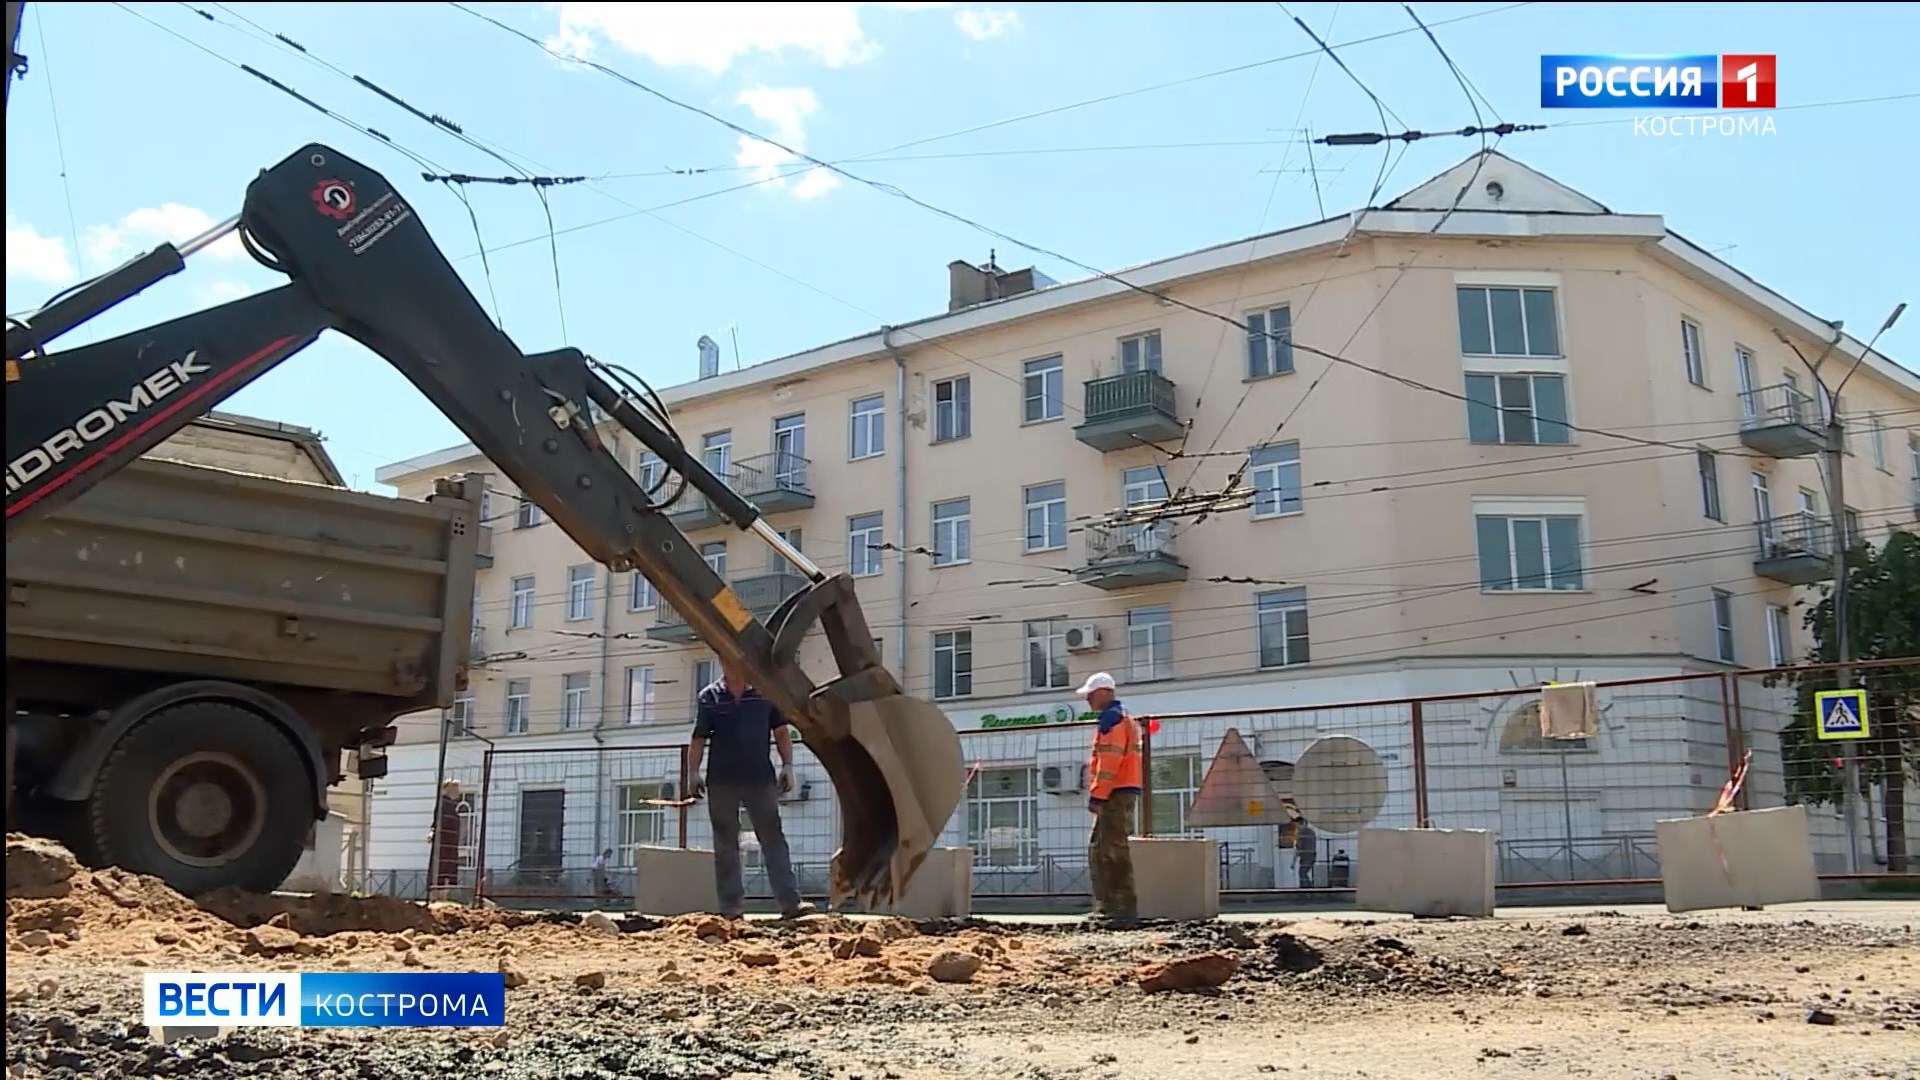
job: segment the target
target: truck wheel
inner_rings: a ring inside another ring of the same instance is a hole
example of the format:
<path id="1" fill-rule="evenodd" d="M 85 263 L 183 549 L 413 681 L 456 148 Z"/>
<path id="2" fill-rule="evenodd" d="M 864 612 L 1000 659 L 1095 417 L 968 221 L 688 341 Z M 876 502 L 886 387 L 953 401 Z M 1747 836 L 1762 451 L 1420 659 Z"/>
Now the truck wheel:
<path id="1" fill-rule="evenodd" d="M 96 779 L 89 812 L 92 836 L 102 862 L 158 877 L 189 896 L 229 886 L 260 892 L 276 890 L 294 868 L 316 816 L 309 769 L 301 754 L 273 723 L 246 709 L 221 703 L 194 702 L 162 710 L 137 723 L 110 751 Z"/>

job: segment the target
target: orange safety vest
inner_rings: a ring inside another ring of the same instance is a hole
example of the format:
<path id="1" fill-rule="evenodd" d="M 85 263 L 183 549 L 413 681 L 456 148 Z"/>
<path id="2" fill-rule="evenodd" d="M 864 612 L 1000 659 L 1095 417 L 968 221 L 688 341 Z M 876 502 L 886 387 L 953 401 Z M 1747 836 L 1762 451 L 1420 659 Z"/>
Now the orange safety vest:
<path id="1" fill-rule="evenodd" d="M 1089 762 L 1090 787 L 1089 797 L 1094 800 L 1104 800 L 1117 793 L 1140 793 L 1143 785 L 1141 727 L 1125 709 L 1116 703 L 1108 707 L 1118 712 L 1119 721 L 1095 735 Z"/>

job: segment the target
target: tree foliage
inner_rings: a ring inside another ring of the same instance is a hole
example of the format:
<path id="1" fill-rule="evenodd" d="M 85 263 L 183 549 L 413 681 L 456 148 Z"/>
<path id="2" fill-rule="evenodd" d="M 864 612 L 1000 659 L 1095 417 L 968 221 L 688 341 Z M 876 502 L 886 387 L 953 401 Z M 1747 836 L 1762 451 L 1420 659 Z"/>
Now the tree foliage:
<path id="1" fill-rule="evenodd" d="M 1880 549 L 1862 542 L 1848 553 L 1847 619 L 1853 660 L 1888 660 L 1920 657 L 1920 535 L 1894 530 Z M 1851 684 L 1868 690 L 1870 738 L 1855 742 L 1863 786 L 1891 782 L 1896 789 L 1908 786 L 1902 781 L 1920 777 L 1920 663 L 1855 670 Z M 1817 691 L 1840 688 L 1834 670 L 1805 671 L 1787 677 L 1798 694 L 1794 723 L 1782 734 L 1788 793 L 1795 801 L 1814 803 L 1838 802 L 1842 791 L 1840 775 L 1832 764 L 1844 744 L 1817 740 L 1813 698 Z M 1804 618 L 1815 645 L 1809 663 L 1831 663 L 1839 660 L 1832 585 L 1828 585 Z"/>

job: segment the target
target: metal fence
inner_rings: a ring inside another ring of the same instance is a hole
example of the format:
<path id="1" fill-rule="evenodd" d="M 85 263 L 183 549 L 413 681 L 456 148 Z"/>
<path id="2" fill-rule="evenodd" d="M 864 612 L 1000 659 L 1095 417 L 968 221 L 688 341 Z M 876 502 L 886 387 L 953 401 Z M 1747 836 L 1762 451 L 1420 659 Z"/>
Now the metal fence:
<path id="1" fill-rule="evenodd" d="M 1222 888 L 1247 892 L 1347 889 L 1359 874 L 1356 821 L 1300 822 L 1292 767 L 1319 738 L 1344 734 L 1372 747 L 1378 768 L 1333 772 L 1354 790 L 1320 792 L 1316 805 L 1347 802 L 1375 809 L 1368 826 L 1485 829 L 1496 835 L 1498 881 L 1509 888 L 1657 882 L 1656 820 L 1701 814 L 1716 805 L 1729 778 L 1746 763 L 1739 809 L 1806 803 L 1818 868 L 1828 876 L 1899 874 L 1916 869 L 1907 854 L 1920 836 L 1920 798 L 1908 796 L 1920 769 L 1920 658 L 1853 664 L 1852 684 L 1868 690 L 1868 738 L 1847 743 L 1814 739 L 1812 694 L 1836 685 L 1833 665 L 1656 676 L 1597 683 L 1594 735 L 1559 741 L 1542 736 L 1539 686 L 1327 705 L 1167 714 L 1149 718 L 1139 835 L 1212 837 L 1218 842 Z M 530 906 L 616 897 L 633 889 L 632 851 L 639 844 L 711 847 L 710 806 L 684 803 L 690 780 L 683 743 L 614 744 L 581 749 L 492 747 L 454 774 L 463 787 L 459 894 Z M 967 790 L 939 842 L 973 849 L 975 894 L 982 897 L 1065 897 L 1087 894 L 1085 769 L 1091 717 L 1061 709 L 1032 716 L 987 717 L 986 729 L 962 733 Z M 805 893 L 823 896 L 840 825 L 833 789 L 817 760 L 796 744 L 796 790 L 781 802 L 781 826 Z M 756 835 L 744 819 L 740 831 L 749 896 L 770 895 Z M 424 876 L 374 870 L 367 887 L 407 895 L 424 888 Z M 1244 821 L 1213 825 L 1222 804 L 1244 807 Z M 1850 799 L 1844 781 L 1849 753 L 1859 781 Z"/>

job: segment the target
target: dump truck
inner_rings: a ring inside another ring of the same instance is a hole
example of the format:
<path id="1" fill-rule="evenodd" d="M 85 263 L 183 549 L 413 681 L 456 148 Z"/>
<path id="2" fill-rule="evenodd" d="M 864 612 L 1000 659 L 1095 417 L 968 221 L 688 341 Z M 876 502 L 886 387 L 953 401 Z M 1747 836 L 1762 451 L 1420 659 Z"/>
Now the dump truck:
<path id="1" fill-rule="evenodd" d="M 229 885 L 264 892 L 285 881 L 327 808 L 327 790 L 351 772 L 366 780 L 383 775 L 398 714 L 448 706 L 465 681 L 479 525 L 480 477 L 448 480 L 426 501 L 406 500 L 149 457 L 132 461 L 89 491 L 9 536 L 6 559 L 9 822 L 67 842 L 84 861 L 153 873 L 190 895 Z"/>

